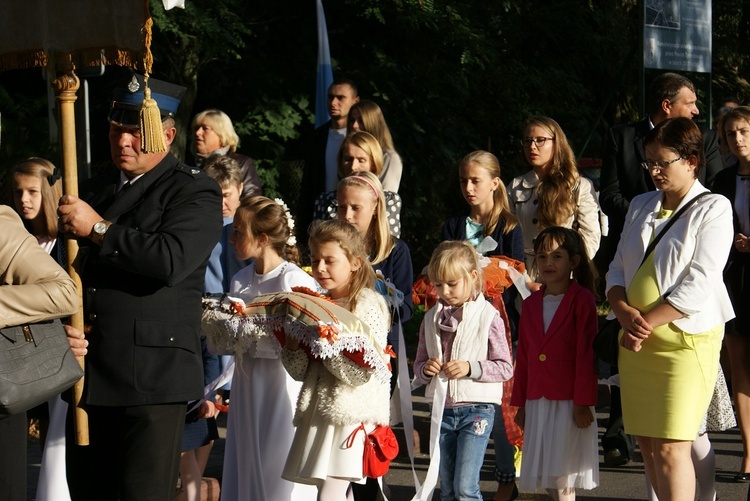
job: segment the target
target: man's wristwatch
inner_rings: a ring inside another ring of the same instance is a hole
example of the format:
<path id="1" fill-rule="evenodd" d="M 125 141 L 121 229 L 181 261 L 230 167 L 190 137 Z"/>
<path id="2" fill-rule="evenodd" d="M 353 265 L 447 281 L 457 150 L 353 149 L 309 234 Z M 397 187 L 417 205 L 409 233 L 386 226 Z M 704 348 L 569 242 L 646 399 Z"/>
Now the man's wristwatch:
<path id="1" fill-rule="evenodd" d="M 91 236 L 91 240 L 98 245 L 102 244 L 104 236 L 112 223 L 106 220 L 102 220 L 102 221 L 95 223 L 92 229 Z"/>

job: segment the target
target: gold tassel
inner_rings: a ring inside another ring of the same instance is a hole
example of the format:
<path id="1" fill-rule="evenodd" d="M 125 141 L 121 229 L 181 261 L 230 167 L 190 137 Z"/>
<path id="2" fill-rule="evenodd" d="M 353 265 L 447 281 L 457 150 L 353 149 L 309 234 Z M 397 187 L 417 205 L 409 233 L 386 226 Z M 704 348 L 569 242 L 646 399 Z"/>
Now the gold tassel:
<path id="1" fill-rule="evenodd" d="M 145 153 L 162 153 L 167 151 L 163 131 L 160 111 L 156 101 L 151 98 L 151 91 L 145 80 L 144 98 L 140 112 L 139 120 L 141 136 L 141 150 Z"/>
<path id="2" fill-rule="evenodd" d="M 139 120 L 141 136 L 141 150 L 145 153 L 162 153 L 167 151 L 163 133 L 161 115 L 156 101 L 151 98 L 151 92 L 148 84 L 149 74 L 151 70 L 153 62 L 153 57 L 150 49 L 152 38 L 152 31 L 153 21 L 150 15 L 148 4 L 148 0 L 145 0 L 144 4 L 145 8 L 146 18 L 144 29 L 144 43 L 145 47 L 144 64 L 144 98 L 139 116 Z"/>

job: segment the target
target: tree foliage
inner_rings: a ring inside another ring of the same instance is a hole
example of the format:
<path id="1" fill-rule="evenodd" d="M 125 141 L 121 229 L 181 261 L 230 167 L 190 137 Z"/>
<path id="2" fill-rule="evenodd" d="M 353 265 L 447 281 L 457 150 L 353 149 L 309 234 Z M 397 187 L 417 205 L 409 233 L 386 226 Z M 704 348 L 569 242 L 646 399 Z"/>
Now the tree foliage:
<path id="1" fill-rule="evenodd" d="M 603 134 L 608 127 L 640 116 L 640 41 L 641 3 L 634 0 L 603 2 L 567 0 L 544 2 L 537 0 L 324 0 L 334 73 L 357 81 L 362 97 L 376 101 L 383 110 L 405 165 L 401 192 L 403 199 L 403 233 L 415 256 L 416 269 L 421 269 L 438 237 L 442 218 L 463 208 L 456 175 L 458 159 L 476 148 L 489 149 L 499 157 L 506 182 L 526 168 L 519 161 L 518 141 L 524 120 L 535 113 L 551 116 L 562 125 L 579 156 L 596 157 L 601 155 Z M 189 87 L 178 118 L 178 150 L 186 157 L 190 118 L 209 106 L 223 109 L 232 119 L 241 138 L 240 151 L 256 159 L 266 193 L 285 197 L 292 206 L 299 190 L 299 162 L 304 156 L 304 137 L 312 130 L 317 46 L 314 0 L 281 0 L 263 3 L 240 0 L 188 0 L 186 9 L 164 12 L 161 0 L 150 0 L 154 22 L 154 76 Z M 733 95 L 750 104 L 750 56 L 744 48 L 750 46 L 750 4 L 746 2 L 713 2 L 713 98 Z M 4 125 L 1 161 L 39 145 L 37 124 L 45 119 L 45 96 L 27 95 L 17 88 L 0 94 Z M 709 95 L 702 95 L 701 111 L 709 109 Z M 0 74 L 0 86 L 12 77 Z"/>

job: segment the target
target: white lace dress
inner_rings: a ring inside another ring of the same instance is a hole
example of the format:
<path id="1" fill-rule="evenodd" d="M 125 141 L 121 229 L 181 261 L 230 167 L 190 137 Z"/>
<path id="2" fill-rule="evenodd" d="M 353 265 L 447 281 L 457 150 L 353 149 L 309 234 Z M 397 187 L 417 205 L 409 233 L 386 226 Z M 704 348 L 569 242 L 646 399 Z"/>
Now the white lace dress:
<path id="1" fill-rule="evenodd" d="M 725 377 L 720 364 L 716 384 L 708 410 L 701 423 L 698 433 L 703 434 L 708 431 L 713 432 L 724 431 L 737 425 Z"/>
<path id="2" fill-rule="evenodd" d="M 243 501 L 252 500 L 307 501 L 316 499 L 317 493 L 313 487 L 293 483 L 281 478 L 280 474 L 284 465 L 294 434 L 293 418 L 294 408 L 301 385 L 287 374 L 278 357 L 278 350 L 268 345 L 255 345 L 248 351 L 237 357 L 229 409 L 221 495 L 222 501 Z M 283 291 L 291 291 L 292 287 L 303 286 L 315 290 L 319 288 L 314 279 L 294 264 L 285 262 L 270 272 L 262 275 L 255 273 L 254 264 L 239 271 L 231 280 L 231 292 L 254 295 Z"/>

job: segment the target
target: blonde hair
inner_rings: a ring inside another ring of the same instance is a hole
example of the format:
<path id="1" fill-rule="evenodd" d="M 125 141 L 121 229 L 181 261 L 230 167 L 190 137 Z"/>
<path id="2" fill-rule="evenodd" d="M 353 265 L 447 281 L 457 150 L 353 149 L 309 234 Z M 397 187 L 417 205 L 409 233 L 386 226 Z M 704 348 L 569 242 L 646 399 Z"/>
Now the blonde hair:
<path id="1" fill-rule="evenodd" d="M 507 193 L 504 183 L 500 181 L 497 188 L 493 193 L 493 208 L 488 218 L 483 222 L 484 226 L 484 237 L 492 234 L 500 220 L 504 221 L 503 234 L 507 234 L 518 225 L 518 220 L 510 211 Z M 499 162 L 495 155 L 483 150 L 477 150 L 465 156 L 459 164 L 459 173 L 462 168 L 473 163 L 486 170 L 492 179 L 496 178 L 501 179 L 501 171 Z"/>
<path id="2" fill-rule="evenodd" d="M 60 177 L 60 173 L 53 163 L 45 159 L 37 157 L 31 157 L 17 164 L 12 168 L 10 173 L 11 181 L 11 196 L 15 188 L 14 174 L 20 174 L 35 177 L 41 180 L 41 202 L 40 214 L 43 215 L 45 222 L 45 235 L 34 235 L 37 236 L 57 237 L 58 231 L 57 208 L 59 200 L 62 195 L 62 182 Z M 30 221 L 24 220 L 25 227 L 31 232 Z M 18 211 L 13 202 L 12 206 Z"/>
<path id="3" fill-rule="evenodd" d="M 358 269 L 352 271 L 349 283 L 349 297 L 345 306 L 349 311 L 353 311 L 356 306 L 357 298 L 360 292 L 366 288 L 374 289 L 375 273 L 368 259 L 364 241 L 355 228 L 347 223 L 337 219 L 325 220 L 327 221 L 318 220 L 314 221 L 309 229 L 308 247 L 312 249 L 313 246 L 331 242 L 339 245 L 352 266 L 359 265 Z"/>
<path id="4" fill-rule="evenodd" d="M 340 181 L 337 188 L 337 194 L 343 187 L 357 187 L 369 193 L 375 200 L 375 209 L 374 218 L 371 222 L 368 231 L 366 244 L 372 253 L 371 264 L 375 265 L 386 259 L 390 254 L 396 243 L 390 232 L 383 188 L 377 176 L 371 172 L 355 172 Z"/>
<path id="5" fill-rule="evenodd" d="M 483 286 L 477 253 L 473 247 L 467 241 L 442 241 L 433 252 L 428 265 L 428 277 L 432 283 L 441 283 L 460 279 L 469 281 L 474 288 L 475 292 L 483 292 Z M 472 283 L 471 272 L 477 271 L 477 278 Z"/>
<path id="6" fill-rule="evenodd" d="M 395 150 L 393 143 L 392 136 L 384 118 L 380 107 L 374 102 L 367 100 L 362 100 L 353 105 L 350 109 L 348 117 L 347 129 L 351 134 L 352 130 L 353 116 L 352 111 L 357 110 L 360 112 L 362 130 L 372 134 L 378 141 L 383 151 Z"/>
<path id="7" fill-rule="evenodd" d="M 220 110 L 216 109 L 208 109 L 197 114 L 193 119 L 191 127 L 194 132 L 200 123 L 206 122 L 220 138 L 222 147 L 229 146 L 231 152 L 235 152 L 239 144 L 239 137 L 235 131 L 231 120 L 227 114 Z M 192 153 L 196 153 L 195 135 L 190 146 Z"/>
<path id="8" fill-rule="evenodd" d="M 243 183 L 242 170 L 237 161 L 230 157 L 225 155 L 215 155 L 207 158 L 203 163 L 201 167 L 204 172 L 210 177 L 217 181 L 222 188 L 233 187 L 238 187 Z"/>
<path id="9" fill-rule="evenodd" d="M 296 246 L 288 246 L 288 240 L 294 234 L 289 226 L 284 208 L 273 200 L 263 196 L 252 196 L 242 200 L 235 214 L 235 221 L 240 220 L 254 240 L 263 234 L 267 235 L 271 246 L 278 255 L 283 257 L 288 261 L 298 264 L 299 256 Z"/>
<path id="10" fill-rule="evenodd" d="M 552 146 L 554 150 L 551 164 L 547 169 L 537 189 L 538 204 L 536 209 L 539 229 L 543 229 L 551 226 L 560 226 L 573 215 L 576 207 L 572 195 L 580 176 L 574 154 L 565 134 L 559 124 L 551 118 L 542 116 L 535 116 L 528 119 L 525 124 L 524 131 L 531 127 L 536 126 L 543 128 L 551 135 L 554 140 Z"/>
<path id="11" fill-rule="evenodd" d="M 339 176 L 344 177 L 343 169 L 344 161 L 345 148 L 350 144 L 363 150 L 369 156 L 371 170 L 377 177 L 382 173 L 384 166 L 384 162 L 383 151 L 377 139 L 372 134 L 362 131 L 350 133 L 344 140 L 337 154 L 337 161 Z"/>

